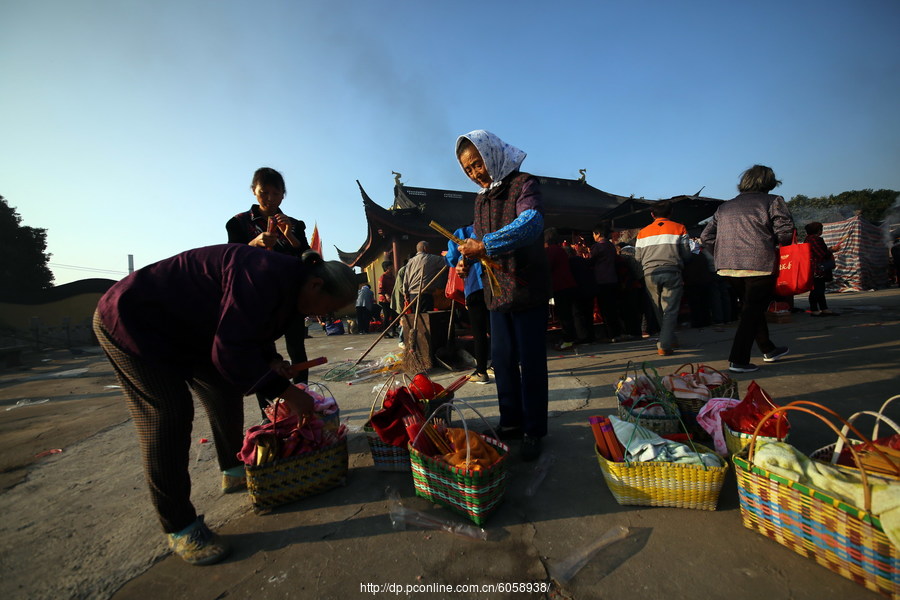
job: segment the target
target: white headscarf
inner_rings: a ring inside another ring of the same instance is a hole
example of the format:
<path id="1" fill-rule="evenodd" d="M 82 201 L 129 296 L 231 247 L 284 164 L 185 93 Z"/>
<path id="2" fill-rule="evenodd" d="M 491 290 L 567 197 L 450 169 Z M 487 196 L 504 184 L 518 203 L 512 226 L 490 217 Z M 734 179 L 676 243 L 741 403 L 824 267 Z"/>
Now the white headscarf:
<path id="1" fill-rule="evenodd" d="M 504 142 L 494 134 L 485 130 L 474 130 L 458 138 L 456 144 L 457 158 L 460 144 L 463 139 L 468 139 L 476 148 L 484 161 L 485 167 L 492 180 L 491 186 L 482 189 L 477 193 L 483 193 L 502 184 L 504 178 L 511 173 L 519 168 L 526 156 L 525 152 L 511 145 Z"/>

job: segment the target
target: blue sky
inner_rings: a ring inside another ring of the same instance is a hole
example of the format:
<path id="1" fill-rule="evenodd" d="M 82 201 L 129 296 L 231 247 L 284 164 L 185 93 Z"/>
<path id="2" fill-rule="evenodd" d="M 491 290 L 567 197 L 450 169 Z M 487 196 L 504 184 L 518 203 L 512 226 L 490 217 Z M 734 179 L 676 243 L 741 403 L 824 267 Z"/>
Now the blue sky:
<path id="1" fill-rule="evenodd" d="M 454 2 L 386 1 L 7 0 L 0 9 L 0 192 L 29 226 L 46 228 L 56 284 L 88 277 L 121 277 L 131 253 L 137 268 L 192 247 L 225 242 L 225 220 L 253 204 L 249 183 L 255 168 L 269 165 L 283 172 L 289 190 L 282 208 L 287 214 L 319 226 L 327 259 L 336 259 L 335 247 L 356 251 L 367 235 L 356 179 L 381 206 L 391 205 L 394 170 L 408 185 L 475 191 L 452 156 L 456 136 L 476 128 L 488 129 L 529 153 L 522 169 L 542 175 L 576 179 L 584 168 L 590 185 L 612 193 L 656 199 L 695 192 L 718 198 L 733 198 L 739 173 L 755 163 L 770 164 L 784 183 L 777 191 L 786 197 L 836 194 L 851 189 L 900 187 L 900 1 L 735 1 Z"/>

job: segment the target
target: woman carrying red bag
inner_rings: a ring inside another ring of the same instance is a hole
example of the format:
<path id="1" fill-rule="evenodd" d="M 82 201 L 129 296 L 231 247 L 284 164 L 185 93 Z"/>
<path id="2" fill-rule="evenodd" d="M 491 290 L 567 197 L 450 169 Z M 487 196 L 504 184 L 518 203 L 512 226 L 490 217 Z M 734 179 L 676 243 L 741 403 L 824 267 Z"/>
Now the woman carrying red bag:
<path id="1" fill-rule="evenodd" d="M 701 234 L 701 244 L 712 252 L 717 273 L 728 281 L 734 295 L 740 300 L 741 313 L 729 356 L 729 371 L 742 373 L 755 371 L 759 368 L 750 362 L 751 349 L 755 341 L 766 362 L 775 362 L 790 352 L 787 346 L 778 346 L 770 340 L 765 313 L 774 293 L 779 258 L 778 247 L 790 244 L 794 230 L 793 219 L 783 197 L 768 193 L 780 184 L 771 168 L 763 165 L 755 165 L 742 174 L 738 187 L 740 194 L 733 199 L 721 205 Z"/>

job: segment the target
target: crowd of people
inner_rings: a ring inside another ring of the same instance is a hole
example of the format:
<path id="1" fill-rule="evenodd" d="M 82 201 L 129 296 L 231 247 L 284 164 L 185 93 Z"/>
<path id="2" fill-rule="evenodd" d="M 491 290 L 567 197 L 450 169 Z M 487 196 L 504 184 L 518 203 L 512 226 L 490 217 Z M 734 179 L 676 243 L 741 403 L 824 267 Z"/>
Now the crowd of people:
<path id="1" fill-rule="evenodd" d="M 342 262 L 327 262 L 309 248 L 304 222 L 285 215 L 281 207 L 287 189 L 281 173 L 265 166 L 254 173 L 250 189 L 257 202 L 226 222 L 227 244 L 192 250 L 141 269 L 118 282 L 100 299 L 94 321 L 95 332 L 120 381 L 138 433 L 147 481 L 164 532 L 173 551 L 191 564 L 209 564 L 224 558 L 229 546 L 207 527 L 191 503 L 188 461 L 194 393 L 210 418 L 224 494 L 246 489 L 244 470 L 237 458 L 244 432 L 242 398 L 255 393 L 261 409 L 278 397 L 298 416 L 311 413 L 313 399 L 294 383 L 306 382 L 307 373 L 290 370 L 291 363 L 306 362 L 307 317 L 331 314 L 355 301 L 359 334 L 368 332 L 370 322 L 380 315 L 388 337 L 400 334 L 395 318 L 415 305 L 417 311 L 430 311 L 450 276 L 459 276 L 467 322 L 472 333 L 475 368 L 469 380 L 482 384 L 495 380 L 500 424 L 491 434 L 518 443 L 518 456 L 526 462 L 538 459 L 548 428 L 548 323 L 559 323 L 559 351 L 600 340 L 614 342 L 655 336 L 658 355 L 667 356 L 678 350 L 677 328 L 684 313 L 695 328 L 738 320 L 728 361 L 731 372 L 751 372 L 759 368 L 750 361 L 754 342 L 766 363 L 781 360 L 790 350 L 770 340 L 765 314 L 773 295 L 778 266 L 778 247 L 790 243 L 796 227 L 784 199 L 770 192 L 780 183 L 771 168 L 756 164 L 741 175 L 736 198 L 722 204 L 699 235 L 691 239 L 684 225 L 672 220 L 672 205 L 662 201 L 652 208 L 653 222 L 628 239 L 617 239 L 606 223 L 595 227 L 588 238 L 546 227 L 539 181 L 520 169 L 527 154 L 485 130 L 474 130 L 456 139 L 455 158 L 464 173 L 478 188 L 470 225 L 458 229 L 445 251 L 423 240 L 395 272 L 393 261 L 385 261 L 375 291 Z M 812 316 L 830 315 L 824 292 L 839 244 L 829 249 L 821 239 L 821 223 L 806 225 L 807 240 L 813 245 L 815 286 L 809 300 Z M 275 341 L 284 336 L 290 362 L 275 352 Z"/>

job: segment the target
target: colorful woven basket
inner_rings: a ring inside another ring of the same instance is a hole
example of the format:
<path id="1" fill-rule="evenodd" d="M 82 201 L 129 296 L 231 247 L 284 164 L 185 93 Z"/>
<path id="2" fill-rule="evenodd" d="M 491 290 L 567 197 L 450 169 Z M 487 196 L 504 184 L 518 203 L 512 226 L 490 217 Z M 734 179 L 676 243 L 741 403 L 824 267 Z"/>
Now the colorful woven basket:
<path id="1" fill-rule="evenodd" d="M 752 464 L 756 441 L 752 439 L 747 449 L 732 457 L 737 477 L 741 516 L 744 526 L 762 534 L 844 577 L 882 594 L 897 598 L 900 594 L 900 555 L 884 533 L 880 521 L 867 510 L 847 504 L 821 491 L 790 481 Z M 797 405 L 812 405 L 840 419 L 829 409 L 807 402 L 795 402 L 770 412 L 762 421 L 779 412 L 798 410 L 816 416 L 841 435 L 833 423 L 817 412 Z M 863 483 L 867 485 L 866 472 L 861 472 Z"/>
<path id="2" fill-rule="evenodd" d="M 489 468 L 477 471 L 451 466 L 444 462 L 435 459 L 415 449 L 411 443 L 408 446 L 416 495 L 448 508 L 452 511 L 470 518 L 475 524 L 482 525 L 501 503 L 507 486 L 507 458 L 509 451 L 508 446 L 493 438 L 484 435 L 484 439 L 496 449 L 500 455 L 500 459 Z M 445 406 L 460 411 L 453 404 L 443 404 L 428 420 L 432 420 Z M 458 398 L 454 401 L 469 405 Z M 469 430 L 463 420 L 464 429 Z"/>
<path id="3" fill-rule="evenodd" d="M 405 472 L 410 471 L 410 454 L 405 446 L 398 447 L 384 442 L 371 424 L 371 419 L 379 400 L 383 401 L 387 392 L 393 384 L 397 375 L 392 374 L 374 398 L 370 411 L 369 418 L 363 427 L 376 470 L 382 471 Z"/>
<path id="4" fill-rule="evenodd" d="M 605 480 L 616 501 L 621 505 L 631 505 L 685 508 L 707 510 L 715 510 L 728 466 L 715 467 L 661 462 L 614 462 L 606 459 L 595 445 L 595 452 Z M 714 453 L 711 449 L 699 444 L 694 444 L 695 449 L 699 452 Z"/>
<path id="5" fill-rule="evenodd" d="M 273 508 L 308 496 L 315 495 L 345 484 L 349 463 L 347 438 L 345 437 L 334 444 L 318 451 L 305 453 L 256 466 L 246 466 L 246 475 L 249 494 L 254 510 L 259 514 L 268 512 Z"/>

